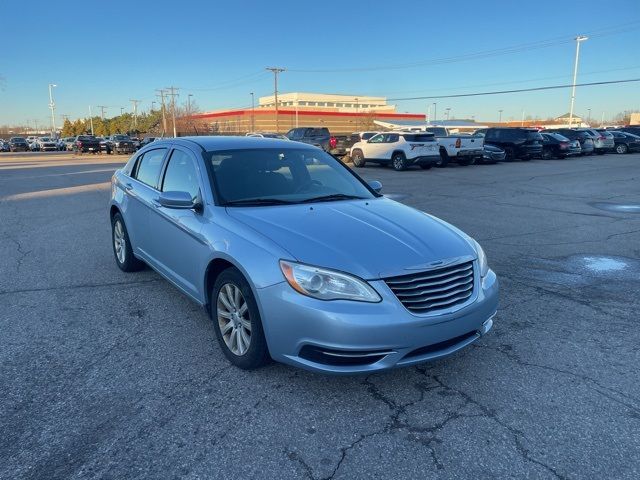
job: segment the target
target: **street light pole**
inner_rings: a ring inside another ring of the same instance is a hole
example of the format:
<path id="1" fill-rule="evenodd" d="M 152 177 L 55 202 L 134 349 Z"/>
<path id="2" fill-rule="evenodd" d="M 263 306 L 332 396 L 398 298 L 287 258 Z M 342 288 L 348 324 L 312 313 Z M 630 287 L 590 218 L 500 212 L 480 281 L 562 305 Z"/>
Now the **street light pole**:
<path id="1" fill-rule="evenodd" d="M 437 120 L 437 103 L 435 102 L 433 103 L 434 109 L 434 122 L 438 121 Z"/>
<path id="2" fill-rule="evenodd" d="M 497 112 L 499 112 L 499 123 L 502 123 L 502 114 L 503 110 L 501 109 Z"/>
<path id="3" fill-rule="evenodd" d="M 590 126 L 591 120 L 590 122 L 591 114 L 591 108 L 586 109 L 588 110 L 588 115 L 587 122 Z"/>
<path id="4" fill-rule="evenodd" d="M 449 121 L 450 117 L 450 112 L 451 108 L 449 107 L 448 107 L 444 110 L 446 110 L 447 121 Z"/>
<path id="5" fill-rule="evenodd" d="M 89 105 L 90 121 L 91 135 L 94 135 L 94 131 L 92 115 L 92 110 L 91 105 Z"/>
<path id="6" fill-rule="evenodd" d="M 569 128 L 571 128 L 573 120 L 573 116 L 575 99 L 575 95 L 577 76 L 579 59 L 580 43 L 587 40 L 588 36 L 580 35 L 575 38 L 576 42 L 576 52 L 575 57 L 572 90 L 569 117 Z"/>
<path id="7" fill-rule="evenodd" d="M 254 92 L 250 92 L 251 100 L 251 131 L 254 132 L 255 130 L 255 101 Z"/>
<path id="8" fill-rule="evenodd" d="M 52 137 L 56 137 L 55 116 L 55 104 L 53 98 L 52 92 L 52 88 L 57 87 L 57 85 L 55 84 L 50 84 L 48 85 L 49 89 L 49 98 L 50 96 L 49 108 L 51 109 L 52 131 Z"/>

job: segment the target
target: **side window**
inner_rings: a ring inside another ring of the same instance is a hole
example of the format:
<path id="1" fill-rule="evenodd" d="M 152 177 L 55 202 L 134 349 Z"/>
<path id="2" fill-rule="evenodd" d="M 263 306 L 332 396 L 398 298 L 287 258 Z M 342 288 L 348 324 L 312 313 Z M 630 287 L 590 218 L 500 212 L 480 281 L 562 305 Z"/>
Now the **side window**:
<path id="1" fill-rule="evenodd" d="M 158 183 L 163 163 L 163 159 L 167 149 L 154 149 L 143 154 L 143 156 L 138 159 L 135 169 L 134 177 L 141 182 L 154 188 L 156 188 Z"/>
<path id="2" fill-rule="evenodd" d="M 399 135 L 397 134 L 387 134 L 386 137 L 385 142 L 388 143 L 395 143 L 399 141 Z"/>
<path id="3" fill-rule="evenodd" d="M 496 140 L 498 139 L 497 130 L 491 129 L 490 129 L 485 132 L 485 139 L 489 141 L 492 140 Z"/>
<path id="4" fill-rule="evenodd" d="M 369 140 L 369 143 L 383 143 L 384 141 L 385 135 L 383 134 L 378 134 L 374 136 Z"/>
<path id="5" fill-rule="evenodd" d="M 197 169 L 193 159 L 187 154 L 179 150 L 173 150 L 165 173 L 162 188 L 162 192 L 171 191 L 180 191 L 189 193 L 192 199 L 197 198 L 199 191 L 199 183 Z"/>

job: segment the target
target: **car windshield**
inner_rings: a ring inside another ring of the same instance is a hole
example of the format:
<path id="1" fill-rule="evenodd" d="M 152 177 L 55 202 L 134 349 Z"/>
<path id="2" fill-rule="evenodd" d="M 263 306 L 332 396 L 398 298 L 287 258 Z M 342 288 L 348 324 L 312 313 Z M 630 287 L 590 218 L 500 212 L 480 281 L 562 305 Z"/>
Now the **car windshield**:
<path id="1" fill-rule="evenodd" d="M 370 199 L 376 197 L 362 180 L 326 152 L 318 149 L 275 148 L 262 148 L 208 152 L 205 156 L 209 165 L 214 188 L 221 204 L 229 206 L 244 206 L 304 203 L 350 199 Z"/>

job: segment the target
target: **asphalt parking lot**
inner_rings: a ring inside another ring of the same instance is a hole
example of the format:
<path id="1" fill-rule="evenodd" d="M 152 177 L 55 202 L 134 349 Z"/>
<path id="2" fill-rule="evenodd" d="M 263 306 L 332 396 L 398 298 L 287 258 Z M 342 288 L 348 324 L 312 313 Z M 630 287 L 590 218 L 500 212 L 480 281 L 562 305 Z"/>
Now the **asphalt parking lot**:
<path id="1" fill-rule="evenodd" d="M 447 220 L 481 241 L 502 285 L 501 305 L 493 332 L 463 352 L 434 363 L 367 376 L 329 377 L 275 364 L 249 373 L 229 366 L 217 345 L 212 325 L 204 312 L 151 270 L 129 275 L 119 271 L 113 259 L 107 206 L 110 176 L 126 156 L 0 155 L 0 478 L 310 478 L 640 478 L 640 314 L 640 155 L 619 155 L 400 172 L 374 166 L 357 170 L 368 179 L 381 180 L 387 195 Z"/>

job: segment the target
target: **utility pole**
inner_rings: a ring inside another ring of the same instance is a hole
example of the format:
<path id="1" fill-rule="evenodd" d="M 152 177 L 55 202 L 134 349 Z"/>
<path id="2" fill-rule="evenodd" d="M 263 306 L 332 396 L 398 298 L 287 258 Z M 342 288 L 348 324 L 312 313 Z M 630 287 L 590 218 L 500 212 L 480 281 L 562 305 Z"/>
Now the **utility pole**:
<path id="1" fill-rule="evenodd" d="M 251 100 L 251 131 L 254 132 L 255 130 L 255 101 L 254 92 L 250 92 Z"/>
<path id="2" fill-rule="evenodd" d="M 93 121 L 92 116 L 93 118 L 91 105 L 89 105 L 90 121 L 91 135 L 94 135 L 94 130 Z"/>
<path id="3" fill-rule="evenodd" d="M 434 122 L 438 121 L 437 120 L 437 103 L 435 102 L 433 103 L 434 109 Z"/>
<path id="4" fill-rule="evenodd" d="M 359 131 L 359 98 L 356 97 L 355 100 L 356 118 L 356 131 Z"/>
<path id="5" fill-rule="evenodd" d="M 576 84 L 578 68 L 579 58 L 580 44 L 582 41 L 586 41 L 589 37 L 582 35 L 580 35 L 575 38 L 576 42 L 576 52 L 574 66 L 574 71 L 571 97 L 569 117 L 569 128 L 571 128 L 573 120 Z"/>
<path id="6" fill-rule="evenodd" d="M 105 109 L 109 106 L 105 106 L 100 105 L 96 106 L 101 109 L 101 120 L 104 121 L 104 113 Z"/>
<path id="7" fill-rule="evenodd" d="M 177 137 L 176 125 L 175 120 L 175 97 L 180 95 L 177 93 L 178 88 L 173 86 L 170 86 L 165 89 L 170 91 L 165 94 L 172 97 L 171 98 L 172 121 L 173 125 L 173 138 Z"/>
<path id="8" fill-rule="evenodd" d="M 602 114 L 600 126 L 602 127 L 604 124 L 604 119 L 605 113 L 603 110 Z"/>
<path id="9" fill-rule="evenodd" d="M 591 119 L 591 108 L 586 109 L 588 110 L 588 115 L 587 122 L 589 125 L 590 127 Z"/>
<path id="10" fill-rule="evenodd" d="M 131 102 L 133 106 L 134 122 L 134 128 L 137 128 L 137 105 L 142 102 L 139 100 L 134 99 L 130 99 L 130 103 Z"/>
<path id="11" fill-rule="evenodd" d="M 50 96 L 49 108 L 51 109 L 52 131 L 52 137 L 56 137 L 55 118 L 55 104 L 53 98 L 52 92 L 52 88 L 57 87 L 57 85 L 55 84 L 50 84 L 48 85 L 49 89 L 49 98 Z"/>
<path id="12" fill-rule="evenodd" d="M 275 67 L 266 67 L 266 69 L 274 73 L 274 89 L 275 111 L 276 133 L 279 133 L 279 122 L 278 101 L 278 77 L 279 73 L 285 72 L 285 68 Z"/>
<path id="13" fill-rule="evenodd" d="M 502 123 L 502 116 L 503 110 L 501 109 L 497 112 L 499 112 L 499 123 Z"/>
<path id="14" fill-rule="evenodd" d="M 188 94 L 187 109 L 187 124 L 189 128 L 190 128 L 192 124 L 191 113 L 191 97 L 194 95 L 190 93 Z"/>
<path id="15" fill-rule="evenodd" d="M 155 91 L 160 92 L 156 96 L 160 97 L 161 101 L 162 120 L 163 126 L 163 137 L 165 133 L 166 134 L 167 127 L 166 123 L 165 102 L 165 97 L 166 91 L 163 89 L 160 89 Z"/>

